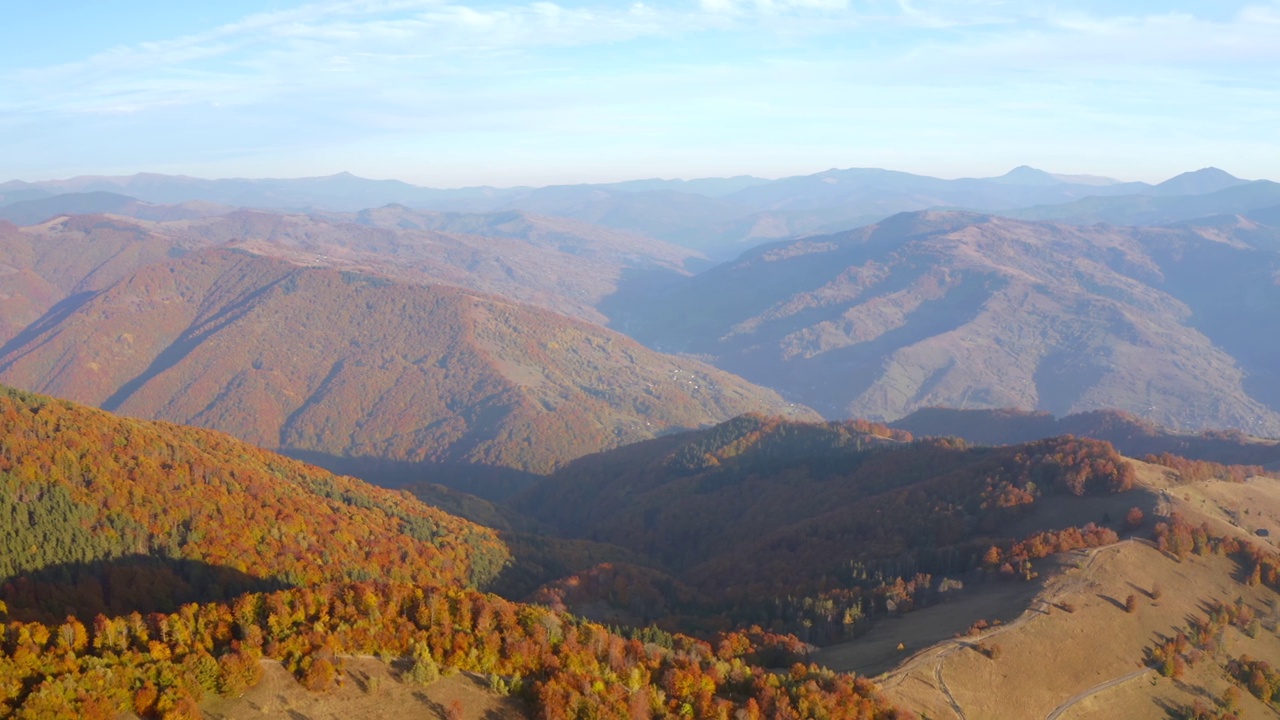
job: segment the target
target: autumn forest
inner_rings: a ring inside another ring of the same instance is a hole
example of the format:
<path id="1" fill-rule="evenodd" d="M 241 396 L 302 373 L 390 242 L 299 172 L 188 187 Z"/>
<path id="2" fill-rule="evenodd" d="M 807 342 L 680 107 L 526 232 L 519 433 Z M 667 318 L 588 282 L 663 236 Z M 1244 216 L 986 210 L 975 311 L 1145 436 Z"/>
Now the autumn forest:
<path id="1" fill-rule="evenodd" d="M 664 181 L 448 193 L 342 177 L 289 181 L 204 181 L 166 176 L 0 184 L 0 718 L 187 719 L 424 717 L 433 720 L 1086 718 L 1247 718 L 1280 709 L 1280 346 L 1263 325 L 1279 306 L 1280 235 L 1275 184 L 1203 170 L 1160 183 L 1090 184 L 1025 168 L 1003 177 L 950 181 L 849 170 L 775 181 L 726 178 L 689 187 Z"/>

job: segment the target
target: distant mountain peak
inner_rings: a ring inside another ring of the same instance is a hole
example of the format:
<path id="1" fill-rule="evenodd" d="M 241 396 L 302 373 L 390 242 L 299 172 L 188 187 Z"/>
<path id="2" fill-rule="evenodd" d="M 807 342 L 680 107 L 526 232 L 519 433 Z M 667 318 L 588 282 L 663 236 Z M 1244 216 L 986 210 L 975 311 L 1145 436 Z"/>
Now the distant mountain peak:
<path id="1" fill-rule="evenodd" d="M 1181 174 L 1181 176 L 1216 177 L 1236 180 L 1240 179 L 1225 171 L 1213 166 L 1209 166 L 1201 169 Z"/>
<path id="2" fill-rule="evenodd" d="M 1059 185 L 1063 182 L 1051 174 L 1042 170 L 1025 165 L 1014 168 L 1004 175 L 993 179 L 994 181 L 1007 184 L 1026 185 Z"/>
<path id="3" fill-rule="evenodd" d="M 1156 185 L 1154 189 L 1158 194 L 1175 195 L 1194 195 L 1212 193 L 1249 182 L 1236 177 L 1216 167 L 1207 167 L 1197 170 L 1183 173 Z"/>

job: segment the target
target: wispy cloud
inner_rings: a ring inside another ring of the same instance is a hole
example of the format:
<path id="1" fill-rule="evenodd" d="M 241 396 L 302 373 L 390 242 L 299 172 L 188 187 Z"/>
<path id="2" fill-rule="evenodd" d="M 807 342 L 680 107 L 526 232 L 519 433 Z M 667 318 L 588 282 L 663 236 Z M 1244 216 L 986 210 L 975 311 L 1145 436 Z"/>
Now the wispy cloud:
<path id="1" fill-rule="evenodd" d="M 648 139 L 648 158 L 662 147 L 696 146 L 706 158 L 759 149 L 782 156 L 780 137 L 795 136 L 796 156 L 815 157 L 824 142 L 833 164 L 888 144 L 950 153 L 948 142 L 982 143 L 999 126 L 1009 138 L 1026 134 L 1026 154 L 1035 133 L 1066 132 L 1102 144 L 1158 117 L 1179 133 L 1204 132 L 1211 102 L 1255 130 L 1266 148 L 1280 143 L 1262 124 L 1279 120 L 1274 97 L 1280 86 L 1280 2 L 1245 3 L 1212 19 L 1193 12 L 1099 4 L 1091 10 L 1060 10 L 1032 0 L 690 0 L 686 2 L 480 4 L 453 0 L 335 0 L 253 15 L 196 34 L 98 51 L 71 63 L 9 69 L 1 75 L 0 124 L 14 131 L 0 145 L 15 161 L 38 162 L 16 144 L 55 130 L 80 135 L 65 152 L 84 152 L 110 128 L 120 134 L 114 159 L 205 154 L 286 152 L 394 145 L 433 158 L 468 150 L 478 159 L 539 143 L 563 162 L 580 164 Z M 1220 151 L 1242 135 L 1239 129 L 1204 141 Z M 858 144 L 840 131 L 850 126 L 880 145 Z"/>

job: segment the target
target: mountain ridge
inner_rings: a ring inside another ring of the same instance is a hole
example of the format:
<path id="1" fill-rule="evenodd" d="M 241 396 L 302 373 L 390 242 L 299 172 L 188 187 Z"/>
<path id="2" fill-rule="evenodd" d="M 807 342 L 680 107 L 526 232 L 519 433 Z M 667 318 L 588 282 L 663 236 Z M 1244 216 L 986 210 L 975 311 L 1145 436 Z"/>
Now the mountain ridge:
<path id="1" fill-rule="evenodd" d="M 140 268 L 7 349 L 0 361 L 0 377 L 12 384 L 140 416 L 217 428 L 264 447 L 310 453 L 307 458 L 394 461 L 423 474 L 476 466 L 539 474 L 580 455 L 677 428 L 697 426 L 748 411 L 769 408 L 806 415 L 768 391 L 696 362 L 661 356 L 612 331 L 500 298 L 452 287 L 403 284 L 378 276 L 295 264 L 242 250 L 212 248 Z"/>
<path id="2" fill-rule="evenodd" d="M 883 219 L 895 213 L 938 207 L 961 207 L 981 211 L 1003 211 L 1076 202 L 1084 198 L 1134 194 L 1151 197 L 1226 187 L 1226 173 L 1190 172 L 1158 184 L 1114 182 L 1092 176 L 1056 175 L 1023 165 L 1000 177 L 945 179 L 872 168 L 832 169 L 817 173 L 769 180 L 747 176 L 686 180 L 639 180 L 608 183 L 505 188 L 485 186 L 451 189 L 427 188 L 392 180 L 368 180 L 346 173 L 318 178 L 209 180 L 148 174 L 120 177 L 84 177 L 22 185 L 20 192 L 83 192 L 90 189 L 117 192 L 160 204 L 197 200 L 227 205 L 291 211 L 351 212 L 396 203 L 419 209 L 449 212 L 494 212 L 516 210 L 572 218 L 646 235 L 726 260 L 753 243 L 808 233 L 840 231 Z"/>
<path id="3" fill-rule="evenodd" d="M 704 355 L 720 367 L 774 388 L 833 417 L 853 416 L 894 420 L 922 406 L 1020 407 L 1064 414 L 1098 408 L 1123 409 L 1177 430 L 1231 427 L 1262 435 L 1280 436 L 1280 398 L 1272 387 L 1277 347 L 1267 338 L 1249 330 L 1265 319 L 1277 300 L 1271 274 L 1280 269 L 1280 257 L 1271 244 L 1227 229 L 1075 227 L 953 211 L 905 213 L 860 230 L 761 245 L 731 262 L 677 283 L 659 295 L 617 298 L 606 310 L 640 339 L 658 349 Z"/>

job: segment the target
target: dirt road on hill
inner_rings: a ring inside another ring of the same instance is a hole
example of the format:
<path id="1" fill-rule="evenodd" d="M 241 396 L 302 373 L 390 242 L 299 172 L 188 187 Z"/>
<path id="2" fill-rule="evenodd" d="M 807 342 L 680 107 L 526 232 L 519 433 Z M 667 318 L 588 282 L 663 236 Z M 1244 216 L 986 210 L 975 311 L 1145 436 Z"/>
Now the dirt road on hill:
<path id="1" fill-rule="evenodd" d="M 979 637 L 971 639 L 958 639 L 946 640 L 942 644 L 951 646 L 939 651 L 938 646 L 921 652 L 897 668 L 875 679 L 883 686 L 889 682 L 901 682 L 917 666 L 931 659 L 933 663 L 933 674 L 936 685 L 959 720 L 967 720 L 967 716 L 947 685 L 942 673 L 945 660 L 952 654 L 960 650 L 973 648 L 978 641 L 986 640 L 1019 627 L 1035 617 L 1049 612 L 1048 607 L 1056 603 L 1059 598 L 1088 581 L 1089 575 L 1100 556 L 1106 551 L 1134 542 L 1153 545 L 1150 541 L 1136 538 L 1128 538 L 1112 544 L 1086 550 L 1087 560 L 1076 575 L 1065 578 L 1052 589 L 1046 588 L 1044 595 L 1036 600 L 1028 610 L 1010 623 L 992 628 Z M 1067 708 L 1085 698 L 1150 671 L 1146 668 L 1109 681 L 1084 691 L 1070 698 L 1053 711 L 1047 720 L 1056 720 Z"/>
<path id="2" fill-rule="evenodd" d="M 1154 671 L 1154 668 L 1143 668 L 1097 685 L 1073 696 L 1062 703 L 1047 716 L 1045 720 L 1058 720 L 1062 714 L 1075 704 L 1087 698 L 1112 688 L 1133 679 Z"/>

